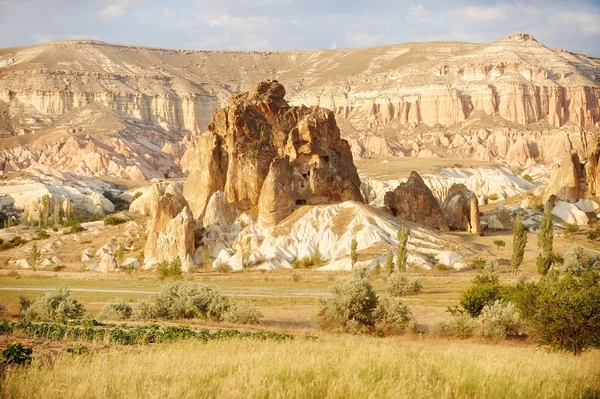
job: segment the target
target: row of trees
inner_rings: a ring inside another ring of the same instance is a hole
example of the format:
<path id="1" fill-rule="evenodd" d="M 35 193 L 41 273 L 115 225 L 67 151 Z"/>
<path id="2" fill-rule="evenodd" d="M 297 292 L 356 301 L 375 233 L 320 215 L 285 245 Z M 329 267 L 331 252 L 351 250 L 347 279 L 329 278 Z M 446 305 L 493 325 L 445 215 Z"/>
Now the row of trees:
<path id="1" fill-rule="evenodd" d="M 396 263 L 394 263 L 394 256 L 393 252 L 390 252 L 386 261 L 386 271 L 391 275 L 396 268 L 400 272 L 405 272 L 407 268 L 407 261 L 408 257 L 407 246 L 408 240 L 410 236 L 410 230 L 405 228 L 401 225 L 400 225 L 397 232 L 398 245 L 396 251 Z M 358 259 L 358 254 L 357 250 L 358 244 L 354 237 L 351 242 L 350 254 L 352 269 L 354 269 Z M 376 273 L 379 273 L 381 266 L 378 259 L 375 268 Z"/>
<path id="2" fill-rule="evenodd" d="M 556 257 L 553 251 L 553 228 L 552 213 L 546 211 L 540 225 L 540 230 L 537 236 L 537 242 L 539 251 L 536 262 L 538 272 L 542 275 L 546 275 L 555 261 Z M 511 260 L 511 267 L 514 274 L 519 269 L 523 261 L 525 248 L 527 244 L 527 230 L 519 218 L 515 223 L 513 231 L 513 250 Z M 495 240 L 494 243 L 499 247 L 504 246 L 504 242 L 500 240 Z"/>

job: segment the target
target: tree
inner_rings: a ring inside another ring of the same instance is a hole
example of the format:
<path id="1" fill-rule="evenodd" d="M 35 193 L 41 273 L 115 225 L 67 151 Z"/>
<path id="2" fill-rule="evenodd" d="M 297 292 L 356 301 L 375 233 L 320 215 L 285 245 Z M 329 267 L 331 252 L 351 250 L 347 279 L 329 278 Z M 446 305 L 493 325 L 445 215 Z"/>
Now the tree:
<path id="1" fill-rule="evenodd" d="M 356 240 L 353 238 L 351 242 L 351 254 L 350 252 L 351 262 L 352 267 L 353 269 L 358 259 L 357 245 L 358 245 Z"/>
<path id="2" fill-rule="evenodd" d="M 379 259 L 376 262 L 375 267 L 374 265 L 373 271 L 374 275 L 379 276 L 381 272 L 381 265 Z"/>
<path id="3" fill-rule="evenodd" d="M 521 220 L 519 218 L 514 225 L 513 234 L 513 251 L 511 259 L 511 268 L 513 269 L 513 273 L 516 273 L 523 261 L 524 253 L 525 248 L 527 243 L 527 232 L 524 227 Z"/>
<path id="4" fill-rule="evenodd" d="M 390 252 L 387 259 L 386 264 L 386 270 L 389 275 L 391 275 L 394 271 L 394 257 L 392 252 Z"/>
<path id="5" fill-rule="evenodd" d="M 30 248 L 29 258 L 31 266 L 33 271 L 37 271 L 37 266 L 41 257 L 41 252 L 38 247 L 36 242 L 34 242 L 31 249 Z"/>
<path id="6" fill-rule="evenodd" d="M 538 255 L 536 263 L 539 274 L 546 275 L 551 267 L 553 259 L 553 236 L 552 217 L 552 213 L 545 212 L 540 226 L 540 230 L 537 237 L 537 242 L 541 252 Z"/>
<path id="7" fill-rule="evenodd" d="M 506 246 L 506 242 L 505 241 L 500 239 L 497 239 L 493 241 L 493 245 L 497 246 L 498 251 L 501 247 L 505 247 Z"/>
<path id="8" fill-rule="evenodd" d="M 592 271 L 582 272 L 581 278 L 569 274 L 561 279 L 554 277 L 554 282 L 546 284 L 539 292 L 537 311 L 534 316 L 534 320 L 540 328 L 542 344 L 546 344 L 561 349 L 571 351 L 574 355 L 578 355 L 588 347 L 600 347 L 600 293 L 599 277 L 598 273 Z M 548 275 L 543 279 L 552 279 L 553 276 Z"/>
<path id="9" fill-rule="evenodd" d="M 410 230 L 404 228 L 400 226 L 397 233 L 398 242 L 397 253 L 397 269 L 402 272 L 406 271 L 407 263 L 407 244 L 410 234 Z"/>

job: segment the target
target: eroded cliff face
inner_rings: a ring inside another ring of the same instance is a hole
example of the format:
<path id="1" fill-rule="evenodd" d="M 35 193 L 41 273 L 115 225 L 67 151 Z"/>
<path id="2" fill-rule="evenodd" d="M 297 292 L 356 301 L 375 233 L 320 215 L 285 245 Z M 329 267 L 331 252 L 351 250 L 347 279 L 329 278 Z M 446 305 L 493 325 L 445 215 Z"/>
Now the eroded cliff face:
<path id="1" fill-rule="evenodd" d="M 228 52 L 184 51 L 115 45 L 90 41 L 74 41 L 0 50 L 0 134 L 7 137 L 55 132 L 58 123 L 67 132 L 80 128 L 77 122 L 61 120 L 65 116 L 94 104 L 103 107 L 123 124 L 136 124 L 125 130 L 161 148 L 168 143 L 175 147 L 153 152 L 144 160 L 148 146 L 121 151 L 127 159 L 141 158 L 134 164 L 110 168 L 110 157 L 103 157 L 101 168 L 94 167 L 93 162 L 84 162 L 91 174 L 108 172 L 121 176 L 133 175 L 145 179 L 172 173 L 167 170 L 180 164 L 183 172 L 191 167 L 191 156 L 182 156 L 195 140 L 178 140 L 181 135 L 199 136 L 212 119 L 212 110 L 226 104 L 233 92 L 250 90 L 256 82 L 275 77 L 287 85 L 289 104 L 303 104 L 332 110 L 343 136 L 352 139 L 354 157 L 366 156 L 370 153 L 418 156 L 439 156 L 450 146 L 452 156 L 480 159 L 498 159 L 519 167 L 533 161 L 549 162 L 566 146 L 554 144 L 566 130 L 581 129 L 581 136 L 600 127 L 600 59 L 547 48 L 528 35 L 515 34 L 490 44 L 450 43 L 410 43 L 366 49 L 292 52 Z M 38 138 L 3 143 L 1 147 L 13 150 L 6 162 L 20 169 L 49 151 L 25 146 Z M 585 151 L 585 137 L 580 147 L 575 133 L 568 144 L 574 151 Z M 99 126 L 106 133 L 124 133 L 122 129 Z M 472 127 L 472 121 L 486 121 L 486 126 Z M 172 162 L 167 159 L 170 152 L 174 152 Z M 75 170 L 75 164 L 61 166 Z M 141 170 L 128 171 L 130 165 Z M 124 146 L 114 146 L 114 153 Z"/>
<path id="2" fill-rule="evenodd" d="M 276 81 L 261 82 L 249 92 L 234 94 L 227 107 L 215 110 L 213 119 L 199 141 L 196 161 L 193 165 L 186 183 L 184 193 L 196 218 L 203 218 L 207 202 L 216 191 L 223 191 L 228 202 L 240 210 L 251 210 L 258 206 L 261 220 L 266 224 L 275 224 L 290 213 L 295 205 L 327 203 L 351 200 L 363 202 L 359 179 L 347 141 L 341 138 L 333 113 L 329 110 L 317 107 L 292 107 L 284 100 L 285 88 Z"/>

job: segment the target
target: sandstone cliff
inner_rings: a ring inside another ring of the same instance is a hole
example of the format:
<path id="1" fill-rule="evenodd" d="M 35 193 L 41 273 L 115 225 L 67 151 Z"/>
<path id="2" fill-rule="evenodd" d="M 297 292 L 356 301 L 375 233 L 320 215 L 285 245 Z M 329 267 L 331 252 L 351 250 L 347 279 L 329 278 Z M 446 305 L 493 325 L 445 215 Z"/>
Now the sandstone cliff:
<path id="1" fill-rule="evenodd" d="M 224 191 L 227 201 L 238 209 L 250 210 L 259 205 L 260 220 L 268 224 L 274 224 L 289 214 L 297 204 L 316 204 L 351 200 L 364 202 L 360 191 L 360 182 L 347 141 L 342 139 L 332 111 L 317 107 L 292 107 L 284 100 L 285 88 L 276 81 L 260 82 L 251 92 L 234 94 L 227 107 L 215 110 L 207 132 L 200 137 L 197 152 L 197 160 L 193 163 L 184 191 L 195 218 L 202 218 L 209 199 L 216 191 Z"/>

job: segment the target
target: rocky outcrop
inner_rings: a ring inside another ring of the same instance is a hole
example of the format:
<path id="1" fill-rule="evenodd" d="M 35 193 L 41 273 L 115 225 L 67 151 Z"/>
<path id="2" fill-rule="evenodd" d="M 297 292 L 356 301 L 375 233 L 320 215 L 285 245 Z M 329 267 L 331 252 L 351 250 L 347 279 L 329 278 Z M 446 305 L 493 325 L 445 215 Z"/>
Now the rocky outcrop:
<path id="1" fill-rule="evenodd" d="M 181 197 L 183 194 L 183 184 L 178 182 L 160 182 L 152 185 L 130 204 L 129 209 L 130 212 L 136 212 L 144 215 L 151 216 L 155 214 L 159 205 L 160 198 L 166 194 L 170 194 Z"/>
<path id="2" fill-rule="evenodd" d="M 281 195 L 285 203 L 283 207 L 275 210 L 267 204 L 267 199 L 262 200 L 262 219 L 267 223 L 279 220 L 291 212 L 292 204 L 316 204 L 351 200 L 364 202 L 360 191 L 360 182 L 347 141 L 342 139 L 332 111 L 317 107 L 292 107 L 284 100 L 285 88 L 275 80 L 258 84 L 251 92 L 233 95 L 227 108 L 215 110 L 212 121 L 198 144 L 198 161 L 190 172 L 184 193 L 193 210 L 195 217 L 202 218 L 208 200 L 216 191 L 223 190 L 229 203 L 240 210 L 249 210 L 259 205 L 262 194 L 273 199 L 273 195 Z M 268 186 L 262 191 L 269 174 L 271 174 Z"/>
<path id="3" fill-rule="evenodd" d="M 399 218 L 421 224 L 430 228 L 447 231 L 448 227 L 438 201 L 417 172 L 413 171 L 406 183 L 401 183 L 394 191 L 390 191 L 385 194 L 384 200 L 384 204 L 391 213 Z"/>
<path id="4" fill-rule="evenodd" d="M 546 202 L 551 195 L 556 195 L 559 200 L 574 202 L 578 200 L 584 196 L 586 191 L 586 182 L 579 156 L 575 153 L 566 153 L 560 166 L 556 166 L 552 171 L 549 182 L 544 191 L 543 201 Z"/>
<path id="5" fill-rule="evenodd" d="M 144 259 L 145 267 L 148 268 L 163 260 L 171 261 L 177 258 L 181 260 L 183 270 L 187 272 L 193 265 L 193 257 L 195 246 L 195 225 L 193 216 L 183 196 L 180 192 L 169 193 L 169 192 L 159 197 L 157 205 L 152 215 L 148 230 L 148 237 L 144 249 Z"/>
<path id="6" fill-rule="evenodd" d="M 454 184 L 449 190 L 447 195 L 441 206 L 446 222 L 450 230 L 457 230 L 470 232 L 479 235 L 481 231 L 480 225 L 478 201 L 476 195 L 463 184 Z"/>
<path id="7" fill-rule="evenodd" d="M 98 265 L 97 271 L 104 272 L 104 273 L 113 272 L 117 270 L 118 266 L 115 256 L 111 254 L 103 254 Z"/>
<path id="8" fill-rule="evenodd" d="M 294 183 L 294 178 L 288 155 L 281 158 L 277 158 L 272 161 L 269 171 L 261 190 L 259 202 L 259 219 L 263 227 L 274 226 L 291 213 L 296 205 L 296 189 Z M 300 186 L 304 182 L 298 176 Z"/>

